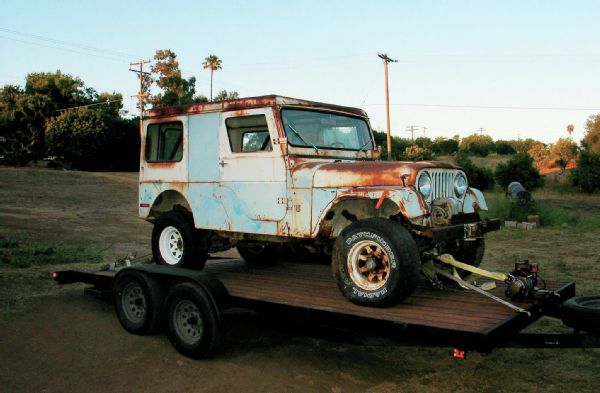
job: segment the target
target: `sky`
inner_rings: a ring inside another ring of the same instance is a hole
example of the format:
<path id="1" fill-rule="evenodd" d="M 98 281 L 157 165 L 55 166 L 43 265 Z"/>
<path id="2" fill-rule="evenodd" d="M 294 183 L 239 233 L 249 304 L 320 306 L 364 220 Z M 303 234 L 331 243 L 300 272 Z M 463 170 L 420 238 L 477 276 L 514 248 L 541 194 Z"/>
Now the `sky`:
<path id="1" fill-rule="evenodd" d="M 236 90 L 242 97 L 274 94 L 363 108 L 369 115 L 373 129 L 386 130 L 384 66 L 377 53 L 386 53 L 398 62 L 389 64 L 390 112 L 392 135 L 410 137 L 407 126 L 417 126 L 415 136 L 441 137 L 464 136 L 482 132 L 496 139 L 534 138 L 548 143 L 567 136 L 566 125 L 574 124 L 573 140 L 579 141 L 584 135 L 586 118 L 600 111 L 600 1 L 587 0 L 555 1 L 419 1 L 415 0 L 377 1 L 308 1 L 149 1 L 1 0 L 0 5 L 0 85 L 23 84 L 26 73 L 58 70 L 79 77 L 95 90 L 123 93 L 125 110 L 136 111 L 131 95 L 137 94 L 138 80 L 129 69 L 129 62 L 151 58 L 157 49 L 171 48 L 177 55 L 184 77 L 197 77 L 196 92 L 209 96 L 210 73 L 202 68 L 203 59 L 212 53 L 222 59 L 222 69 L 215 73 L 214 90 Z"/>

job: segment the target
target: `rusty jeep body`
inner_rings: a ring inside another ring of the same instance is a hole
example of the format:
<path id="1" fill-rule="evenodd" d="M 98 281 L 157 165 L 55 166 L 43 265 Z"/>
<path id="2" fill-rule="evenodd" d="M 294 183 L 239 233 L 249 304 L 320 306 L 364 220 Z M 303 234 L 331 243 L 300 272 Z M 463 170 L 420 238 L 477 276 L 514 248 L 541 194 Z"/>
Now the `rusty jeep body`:
<path id="1" fill-rule="evenodd" d="M 453 164 L 442 162 L 401 162 L 376 160 L 380 151 L 375 145 L 367 114 L 363 110 L 278 96 L 257 97 L 150 110 L 143 123 L 139 192 L 139 216 L 154 224 L 152 247 L 155 260 L 158 264 L 202 268 L 209 252 L 235 247 L 248 263 L 268 263 L 300 255 L 317 260 L 331 261 L 335 278 L 341 291 L 353 302 L 364 305 L 384 306 L 397 302 L 410 295 L 418 280 L 422 263 L 433 260 L 434 256 L 448 252 L 473 265 L 480 264 L 484 248 L 483 233 L 497 228 L 497 222 L 480 220 L 478 212 L 488 209 L 481 191 L 469 187 L 465 173 Z"/>

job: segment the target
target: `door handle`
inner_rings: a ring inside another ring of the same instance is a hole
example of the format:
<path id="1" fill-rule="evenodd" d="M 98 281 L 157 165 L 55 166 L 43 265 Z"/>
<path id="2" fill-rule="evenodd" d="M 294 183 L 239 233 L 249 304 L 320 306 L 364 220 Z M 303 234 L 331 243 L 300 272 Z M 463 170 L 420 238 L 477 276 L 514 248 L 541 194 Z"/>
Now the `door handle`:
<path id="1" fill-rule="evenodd" d="M 219 161 L 219 165 L 222 167 L 224 167 L 227 163 L 223 160 L 222 159 Z"/>

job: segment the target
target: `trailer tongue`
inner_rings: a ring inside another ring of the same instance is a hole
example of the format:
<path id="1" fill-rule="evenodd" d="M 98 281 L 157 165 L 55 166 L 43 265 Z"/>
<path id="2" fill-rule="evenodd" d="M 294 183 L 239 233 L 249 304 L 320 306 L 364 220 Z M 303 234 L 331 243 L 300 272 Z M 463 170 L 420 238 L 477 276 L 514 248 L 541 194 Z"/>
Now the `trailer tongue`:
<path id="1" fill-rule="evenodd" d="M 376 308 L 359 306 L 347 301 L 338 291 L 335 283 L 331 280 L 329 266 L 315 264 L 283 263 L 265 266 L 250 266 L 238 259 L 221 260 L 217 262 L 209 261 L 204 271 L 165 267 L 151 264 L 130 266 L 119 271 L 84 272 L 80 271 L 60 271 L 53 274 L 54 280 L 60 284 L 83 282 L 93 285 L 87 292 L 115 300 L 118 313 L 123 326 L 132 333 L 144 334 L 148 331 L 131 329 L 122 321 L 128 314 L 127 307 L 140 318 L 168 319 L 170 339 L 180 352 L 193 357 L 205 357 L 215 349 L 220 331 L 220 315 L 230 307 L 295 311 L 308 312 L 316 318 L 325 317 L 329 322 L 338 320 L 344 329 L 350 330 L 355 326 L 378 326 L 367 331 L 392 331 L 400 339 L 409 339 L 420 345 L 439 344 L 465 349 L 488 350 L 518 336 L 518 332 L 544 315 L 560 317 L 562 303 L 575 295 L 575 283 L 546 282 L 543 296 L 535 296 L 534 286 L 528 289 L 526 281 L 533 282 L 531 277 L 523 277 L 525 288 L 508 303 L 505 290 L 499 287 L 486 292 L 487 296 L 452 285 L 446 285 L 440 290 L 424 283 L 404 302 L 388 308 Z M 210 342 L 195 347 L 194 334 L 202 335 L 211 330 Z M 543 340 L 548 345 L 560 346 L 563 340 Z M 180 338 L 188 334 L 191 344 L 186 347 Z M 571 344 L 582 345 L 582 340 L 566 337 Z M 148 321 L 148 326 L 157 327 L 162 324 L 155 320 Z M 138 287 L 134 285 L 124 289 L 130 283 L 142 282 Z M 539 344 L 540 336 L 528 341 Z M 124 296 L 131 296 L 130 300 L 123 301 Z M 147 289 L 150 285 L 154 287 L 153 292 Z"/>

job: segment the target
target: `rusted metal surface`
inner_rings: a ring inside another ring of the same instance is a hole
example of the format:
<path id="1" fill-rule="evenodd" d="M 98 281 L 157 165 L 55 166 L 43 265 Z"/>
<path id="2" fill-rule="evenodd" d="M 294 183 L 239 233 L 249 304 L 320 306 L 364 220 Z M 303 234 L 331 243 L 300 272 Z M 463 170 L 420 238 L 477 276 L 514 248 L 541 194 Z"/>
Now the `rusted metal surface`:
<path id="1" fill-rule="evenodd" d="M 214 112 L 241 111 L 249 109 L 279 106 L 283 106 L 324 109 L 367 117 L 366 112 L 357 108 L 341 106 L 275 95 L 262 96 L 236 99 L 232 100 L 193 104 L 181 106 L 164 108 L 156 108 L 147 112 L 147 119 L 180 115 L 187 115 Z"/>

